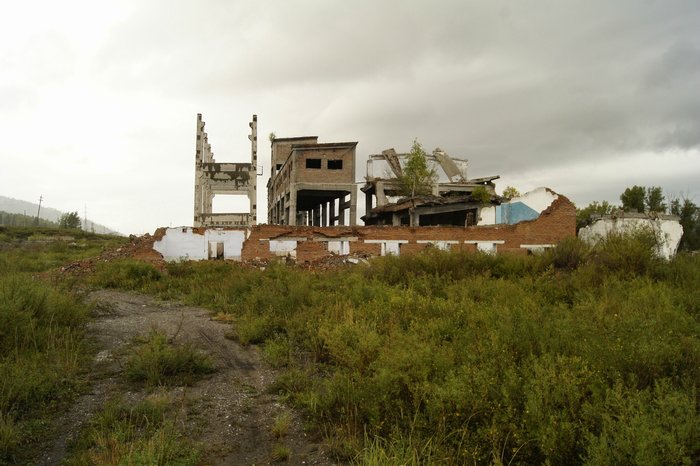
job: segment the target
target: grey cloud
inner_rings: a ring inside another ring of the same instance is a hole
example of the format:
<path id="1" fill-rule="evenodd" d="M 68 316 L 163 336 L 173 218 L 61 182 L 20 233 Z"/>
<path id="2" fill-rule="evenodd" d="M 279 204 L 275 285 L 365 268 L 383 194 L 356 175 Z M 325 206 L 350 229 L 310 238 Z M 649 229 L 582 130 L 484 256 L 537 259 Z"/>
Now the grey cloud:
<path id="1" fill-rule="evenodd" d="M 586 160 L 590 162 L 647 151 L 690 150 L 700 148 L 700 32 L 700 3 L 693 1 L 508 1 L 331 1 L 235 2 L 223 1 L 179 2 L 145 2 L 133 16 L 115 27 L 90 66 L 95 81 L 112 93 L 125 95 L 148 106 L 157 106 L 160 98 L 183 104 L 169 106 L 187 112 L 194 108 L 222 108 L 235 113 L 252 107 L 260 119 L 261 130 L 289 136 L 307 133 L 318 134 L 322 140 L 359 139 L 361 156 L 392 146 L 406 151 L 415 136 L 430 150 L 438 145 L 453 155 L 470 159 L 472 175 L 504 174 Z M 158 149 L 152 138 L 175 140 L 166 124 L 155 131 L 129 134 L 130 144 L 142 139 Z M 234 136 L 211 131 L 218 152 L 220 139 Z M 191 155 L 190 144 L 181 153 Z"/>

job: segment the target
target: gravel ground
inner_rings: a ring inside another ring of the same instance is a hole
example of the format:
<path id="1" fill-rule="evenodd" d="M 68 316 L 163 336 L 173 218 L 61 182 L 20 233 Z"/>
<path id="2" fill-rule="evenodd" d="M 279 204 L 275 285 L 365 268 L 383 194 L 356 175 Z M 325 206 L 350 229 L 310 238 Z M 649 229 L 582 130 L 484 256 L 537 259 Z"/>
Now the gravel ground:
<path id="1" fill-rule="evenodd" d="M 54 428 L 55 436 L 47 438 L 35 463 L 43 465 L 59 465 L 66 454 L 68 446 L 93 415 L 101 410 L 107 400 L 118 395 L 127 400 L 139 400 L 149 393 L 124 383 L 121 373 L 125 356 L 135 337 L 146 334 L 153 329 L 162 329 L 175 344 L 190 343 L 210 355 L 215 362 L 216 373 L 190 387 L 177 387 L 169 389 L 170 396 L 179 404 L 181 424 L 187 436 L 204 447 L 203 464 L 239 465 L 268 464 L 274 460 L 272 455 L 275 445 L 282 444 L 292 452 L 287 464 L 331 465 L 336 463 L 328 459 L 318 438 L 304 432 L 300 416 L 266 391 L 275 378 L 275 371 L 262 361 L 256 347 L 244 347 L 226 337 L 230 325 L 212 320 L 207 310 L 157 300 L 140 294 L 109 290 L 92 292 L 89 298 L 94 301 L 97 315 L 89 326 L 89 334 L 98 348 L 90 376 L 91 386 L 57 422 Z M 286 411 L 292 419 L 288 434 L 279 441 L 271 433 L 272 421 Z"/>

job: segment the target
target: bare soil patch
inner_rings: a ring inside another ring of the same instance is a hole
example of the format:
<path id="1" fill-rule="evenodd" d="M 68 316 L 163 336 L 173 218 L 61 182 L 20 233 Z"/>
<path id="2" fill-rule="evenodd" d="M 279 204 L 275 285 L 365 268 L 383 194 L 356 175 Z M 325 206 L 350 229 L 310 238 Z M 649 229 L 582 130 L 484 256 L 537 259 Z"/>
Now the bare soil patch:
<path id="1" fill-rule="evenodd" d="M 106 401 L 116 396 L 135 401 L 146 397 L 150 390 L 125 383 L 122 369 L 135 337 L 146 335 L 151 329 L 161 329 L 176 344 L 190 343 L 211 356 L 215 363 L 216 372 L 191 386 L 168 388 L 169 395 L 178 402 L 180 412 L 179 421 L 187 437 L 201 445 L 204 452 L 202 464 L 241 465 L 269 464 L 275 461 L 273 454 L 276 445 L 282 445 L 290 451 L 288 464 L 335 465 L 324 452 L 320 439 L 304 431 L 301 417 L 268 391 L 269 385 L 274 381 L 275 373 L 261 358 L 256 347 L 244 347 L 226 337 L 230 329 L 229 325 L 212 320 L 209 311 L 172 302 L 164 302 L 136 293 L 108 290 L 92 292 L 89 299 L 95 301 L 97 317 L 89 324 L 89 334 L 98 347 L 90 376 L 90 388 L 55 425 L 56 435 L 47 440 L 36 462 L 43 465 L 60 464 L 68 451 L 69 446 L 92 416 L 102 409 Z M 286 435 L 277 440 L 273 433 L 274 420 L 286 412 L 291 420 Z"/>

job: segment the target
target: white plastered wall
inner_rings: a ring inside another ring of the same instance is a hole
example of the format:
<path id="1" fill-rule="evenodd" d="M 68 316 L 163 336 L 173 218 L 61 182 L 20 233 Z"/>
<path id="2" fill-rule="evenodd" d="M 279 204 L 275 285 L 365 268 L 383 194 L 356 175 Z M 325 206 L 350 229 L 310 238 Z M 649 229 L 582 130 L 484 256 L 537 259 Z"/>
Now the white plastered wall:
<path id="1" fill-rule="evenodd" d="M 154 242 L 153 248 L 162 255 L 166 261 L 187 260 L 204 260 L 209 258 L 209 242 L 219 242 L 224 243 L 224 259 L 241 260 L 242 247 L 247 235 L 247 230 L 218 230 L 208 229 L 202 234 L 195 233 L 191 227 L 167 228 L 165 234 L 160 240 Z"/>
<path id="2" fill-rule="evenodd" d="M 513 203 L 517 202 L 521 202 L 536 211 L 541 213 L 549 207 L 558 197 L 556 194 L 544 187 L 539 187 L 520 196 L 512 198 L 509 202 Z"/>
<path id="3" fill-rule="evenodd" d="M 619 218 L 604 218 L 596 220 L 593 224 L 580 229 L 578 234 L 580 239 L 590 244 L 595 244 L 602 238 L 607 236 L 610 232 L 632 232 L 639 229 L 651 227 L 660 240 L 658 251 L 659 256 L 665 259 L 669 259 L 673 257 L 677 251 L 683 233 L 683 229 L 678 220 L 642 218 Z"/>
<path id="4" fill-rule="evenodd" d="M 297 240 L 285 239 L 283 240 L 270 240 L 269 243 L 270 252 L 271 252 L 278 256 L 284 257 L 288 256 L 291 257 L 296 258 L 296 250 L 298 242 Z"/>

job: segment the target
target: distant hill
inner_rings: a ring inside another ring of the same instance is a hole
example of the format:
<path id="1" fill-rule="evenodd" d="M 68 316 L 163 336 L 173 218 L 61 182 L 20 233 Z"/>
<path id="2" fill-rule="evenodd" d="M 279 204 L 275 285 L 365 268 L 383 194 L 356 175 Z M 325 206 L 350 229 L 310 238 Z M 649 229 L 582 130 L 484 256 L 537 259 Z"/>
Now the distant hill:
<path id="1" fill-rule="evenodd" d="M 35 217 L 38 209 L 38 204 L 26 201 L 3 196 L 0 196 L 0 211 L 12 214 L 21 214 L 30 217 Z M 121 235 L 121 233 L 114 231 L 103 225 L 96 223 L 89 219 L 83 219 L 81 215 L 81 222 L 84 230 L 102 234 L 112 234 Z M 42 204 L 39 218 L 52 222 L 58 223 L 61 216 L 65 213 L 53 208 L 46 207 Z M 0 224 L 4 218 L 0 216 Z"/>

